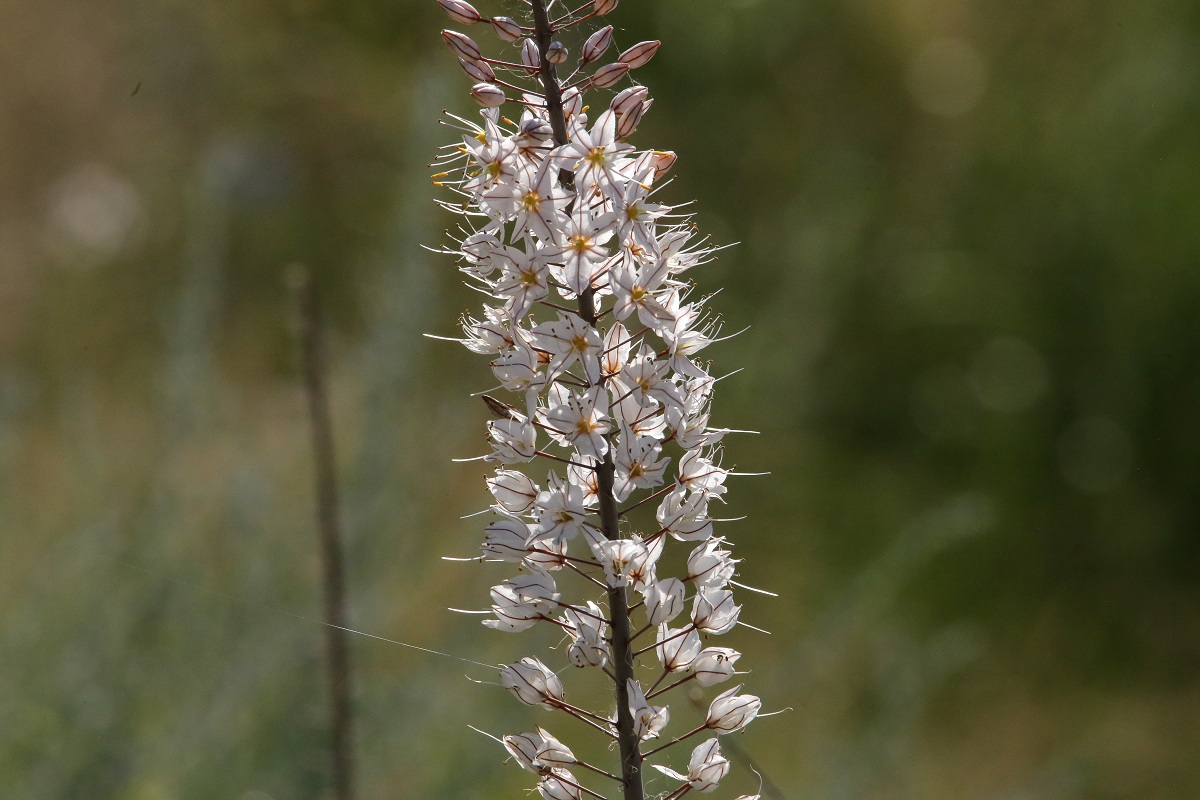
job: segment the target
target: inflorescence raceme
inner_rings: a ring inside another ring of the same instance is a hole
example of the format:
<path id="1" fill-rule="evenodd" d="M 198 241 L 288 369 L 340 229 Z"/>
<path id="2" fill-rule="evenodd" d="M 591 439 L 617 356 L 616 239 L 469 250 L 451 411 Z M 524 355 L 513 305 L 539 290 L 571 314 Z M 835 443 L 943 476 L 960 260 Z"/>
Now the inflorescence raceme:
<path id="1" fill-rule="evenodd" d="M 531 656 L 501 669 L 500 681 L 519 701 L 572 716 L 619 744 L 620 766 L 615 773 L 581 761 L 545 728 L 499 739 L 520 766 L 538 776 L 540 796 L 553 800 L 605 797 L 579 778 L 615 779 L 625 800 L 644 799 L 642 760 L 696 736 L 711 734 L 692 751 L 685 773 L 655 763 L 653 768 L 679 782 L 664 798 L 713 790 L 730 769 L 718 737 L 741 730 L 759 714 L 760 700 L 734 687 L 713 699 L 703 725 L 668 739 L 667 693 L 682 685 L 713 686 L 733 678 L 740 652 L 704 642 L 737 626 L 741 609 L 732 596 L 736 564 L 724 538 L 715 535 L 710 506 L 727 492 L 720 441 L 730 430 L 710 426 L 709 408 L 716 380 L 698 356 L 720 336 L 721 321 L 707 312 L 684 273 L 709 260 L 717 248 L 697 239 L 689 215 L 655 197 L 677 157 L 671 152 L 637 149 L 628 141 L 653 101 L 644 85 L 617 86 L 655 55 L 659 41 L 640 42 L 597 67 L 614 45 L 610 24 L 586 37 L 570 76 L 558 78 L 572 56 L 556 36 L 582 22 L 605 17 L 618 0 L 592 0 L 569 12 L 555 12 L 555 1 L 529 0 L 531 25 L 501 16 L 486 18 L 464 0 L 437 0 L 458 24 L 487 26 L 512 53 L 506 58 L 488 58 L 473 38 L 447 29 L 441 35 L 475 83 L 470 94 L 483 107 L 481 124 L 450 116 L 464 136 L 441 152 L 434 181 L 458 196 L 441 204 L 464 218 L 451 250 L 468 282 L 489 298 L 481 316 L 462 319 L 464 346 L 488 358 L 499 387 L 513 394 L 512 404 L 484 396 L 494 418 L 488 424 L 494 521 L 486 527 L 481 560 L 512 563 L 521 573 L 492 588 L 489 628 L 515 633 L 544 623 L 562 629 L 569 664 L 607 676 L 614 688 L 616 712 L 600 714 L 568 704 L 557 673 Z M 669 538 L 692 547 L 682 576 L 662 577 L 656 569 Z M 572 572 L 589 595 L 568 602 L 557 583 Z M 513 467 L 536 459 L 551 463 L 544 484 Z M 605 109 L 591 117 L 584 95 L 605 93 Z M 506 103 L 521 109 L 516 122 L 503 115 Z"/>

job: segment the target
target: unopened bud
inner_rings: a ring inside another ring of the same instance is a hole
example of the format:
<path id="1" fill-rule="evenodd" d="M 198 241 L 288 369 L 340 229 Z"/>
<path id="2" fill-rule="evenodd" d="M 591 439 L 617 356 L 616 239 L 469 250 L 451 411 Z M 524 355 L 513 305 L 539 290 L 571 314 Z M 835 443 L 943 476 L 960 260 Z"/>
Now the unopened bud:
<path id="1" fill-rule="evenodd" d="M 648 107 L 647 103 L 643 102 L 639 102 L 633 109 L 619 117 L 615 132 L 618 139 L 626 139 L 635 132 Z"/>
<path id="2" fill-rule="evenodd" d="M 519 138 L 535 144 L 543 142 L 551 137 L 553 133 L 550 123 L 539 117 L 533 117 L 531 116 L 523 120 L 519 126 L 517 134 Z"/>
<path id="3" fill-rule="evenodd" d="M 568 119 L 581 113 L 583 108 L 583 98 L 582 94 L 578 88 L 572 87 L 563 92 L 562 97 L 562 103 L 564 114 Z"/>
<path id="4" fill-rule="evenodd" d="M 460 58 L 459 61 L 461 67 L 468 76 L 479 82 L 491 83 L 495 81 L 495 75 L 490 65 L 483 61 L 470 61 L 466 59 Z"/>
<path id="5" fill-rule="evenodd" d="M 521 63 L 530 75 L 535 75 L 539 74 L 541 61 L 537 45 L 531 38 L 526 38 L 522 46 Z"/>
<path id="6" fill-rule="evenodd" d="M 582 50 L 581 57 L 584 64 L 590 63 L 601 57 L 612 44 L 613 36 L 613 28 L 610 24 L 594 32 L 586 41 Z"/>
<path id="7" fill-rule="evenodd" d="M 495 108 L 503 105 L 506 100 L 505 94 L 503 90 L 493 84 L 485 82 L 481 82 L 474 85 L 471 90 L 471 96 L 478 104 L 486 108 Z"/>
<path id="8" fill-rule="evenodd" d="M 654 180 L 657 181 L 667 174 L 676 162 L 678 157 L 674 151 L 654 151 Z"/>
<path id="9" fill-rule="evenodd" d="M 606 15 L 616 9 L 619 0 L 593 0 L 592 5 L 592 13 L 601 16 Z"/>
<path id="10" fill-rule="evenodd" d="M 614 85 L 629 72 L 630 67 L 626 64 L 622 62 L 615 62 L 602 67 L 595 72 L 592 79 L 592 84 L 598 88 L 605 88 Z"/>
<path id="11" fill-rule="evenodd" d="M 546 51 L 546 59 L 553 64 L 560 64 L 566 61 L 568 57 L 568 50 L 560 41 L 554 41 L 548 47 Z"/>
<path id="12" fill-rule="evenodd" d="M 649 90 L 643 86 L 631 86 L 618 93 L 613 99 L 609 106 L 619 117 L 631 111 L 638 105 L 644 103 L 649 96 Z"/>
<path id="13" fill-rule="evenodd" d="M 481 59 L 482 55 L 478 45 L 469 37 L 453 30 L 442 30 L 441 36 L 446 44 L 461 58 L 472 61 L 477 61 Z"/>
<path id="14" fill-rule="evenodd" d="M 644 65 L 653 57 L 661 45 L 660 41 L 654 40 L 641 42 L 629 48 L 620 54 L 617 62 L 627 64 L 630 69 L 635 69 Z"/>
<path id="15" fill-rule="evenodd" d="M 516 21 L 509 17 L 503 16 L 496 16 L 491 19 L 491 23 L 493 30 L 500 39 L 506 42 L 515 42 L 523 36 L 523 32 L 521 27 Z"/>
<path id="16" fill-rule="evenodd" d="M 469 3 L 464 0 L 437 0 L 442 9 L 455 21 L 467 25 L 476 24 L 483 19 L 477 10 Z"/>

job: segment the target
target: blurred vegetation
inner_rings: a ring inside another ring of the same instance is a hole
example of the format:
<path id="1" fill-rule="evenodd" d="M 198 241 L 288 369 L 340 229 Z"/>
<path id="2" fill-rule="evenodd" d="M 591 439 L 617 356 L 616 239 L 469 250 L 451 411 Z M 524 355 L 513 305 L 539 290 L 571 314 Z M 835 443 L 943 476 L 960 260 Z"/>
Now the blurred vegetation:
<path id="1" fill-rule="evenodd" d="M 717 420 L 764 434 L 730 441 L 726 463 L 772 473 L 734 486 L 729 527 L 749 582 L 783 595 L 746 598 L 745 618 L 774 634 L 733 633 L 757 694 L 794 712 L 753 725 L 739 740 L 791 799 L 1168 799 L 1200 796 L 1200 324 L 1200 6 L 1184 0 L 972 2 L 968 0 L 628 0 L 616 13 L 620 44 L 660 37 L 665 47 L 640 77 L 658 98 L 636 141 L 681 154 L 671 200 L 698 199 L 698 223 L 719 242 L 740 242 L 697 278 L 741 336 L 714 349 L 718 371 L 746 370 L 722 384 Z M 425 163 L 452 132 L 436 124 L 443 107 L 470 114 L 465 81 L 436 34 L 446 23 L 432 0 L 2 1 L 0 16 L 0 708 L 0 795 L 23 798 L 296 800 L 329 797 L 319 627 L 271 609 L 315 618 L 320 609 L 309 456 L 283 273 L 296 260 L 315 270 L 334 319 L 334 390 L 350 550 L 352 618 L 360 629 L 489 662 L 516 658 L 535 647 L 441 610 L 481 604 L 498 571 L 439 560 L 477 552 L 483 469 L 448 459 L 482 453 L 484 363 L 419 333 L 453 334 L 456 314 L 477 305 L 448 260 L 425 252 L 449 222 L 434 209 Z M 452 662 L 363 638 L 354 640 L 364 798 L 519 797 L 530 782 L 466 725 L 512 733 L 545 721 Z M 742 769 L 728 789 L 754 792 L 757 781 Z"/>

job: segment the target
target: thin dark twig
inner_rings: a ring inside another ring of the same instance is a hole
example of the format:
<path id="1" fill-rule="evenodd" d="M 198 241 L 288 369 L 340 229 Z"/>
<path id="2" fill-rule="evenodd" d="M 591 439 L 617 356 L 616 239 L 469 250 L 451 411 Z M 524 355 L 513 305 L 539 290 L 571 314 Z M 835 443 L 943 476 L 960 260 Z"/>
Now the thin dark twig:
<path id="1" fill-rule="evenodd" d="M 329 687 L 331 706 L 330 728 L 333 774 L 337 800 L 354 800 L 353 720 L 351 702 L 351 685 L 347 628 L 346 595 L 334 445 L 325 368 L 318 294 L 310 276 L 303 267 L 295 266 L 290 277 L 296 294 L 301 363 L 310 419 L 314 464 L 317 518 L 322 568 Z"/>

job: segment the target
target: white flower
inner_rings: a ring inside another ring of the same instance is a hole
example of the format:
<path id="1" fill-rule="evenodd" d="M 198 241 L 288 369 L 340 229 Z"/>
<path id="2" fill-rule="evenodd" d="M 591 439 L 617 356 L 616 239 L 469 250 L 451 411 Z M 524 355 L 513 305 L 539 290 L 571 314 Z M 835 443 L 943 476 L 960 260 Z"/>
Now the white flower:
<path id="1" fill-rule="evenodd" d="M 561 481 L 552 472 L 548 477 L 547 488 L 537 495 L 534 514 L 538 522 L 536 533 L 538 539 L 564 543 L 575 537 L 586 526 L 591 526 L 587 519 L 590 512 L 584 502 L 584 489 L 574 483 Z"/>
<path id="2" fill-rule="evenodd" d="M 726 493 L 726 488 L 723 484 L 728 472 L 714 464 L 712 460 L 701 455 L 699 450 L 693 450 L 684 454 L 679 463 L 679 482 L 687 486 L 690 491 L 701 492 L 708 496 L 718 496 Z"/>
<path id="3" fill-rule="evenodd" d="M 632 396 L 642 408 L 654 408 L 661 404 L 681 411 L 683 406 L 678 387 L 666 378 L 669 368 L 668 363 L 657 359 L 652 350 L 643 342 L 636 357 L 626 364 L 618 377 L 614 391 Z"/>
<path id="4" fill-rule="evenodd" d="M 668 672 L 677 672 L 688 668 L 701 650 L 702 643 L 698 633 L 692 626 L 682 629 L 669 629 L 664 622 L 659 627 L 656 648 L 656 652 L 660 662 Z"/>
<path id="5" fill-rule="evenodd" d="M 735 674 L 734 665 L 741 655 L 738 651 L 729 648 L 711 647 L 701 651 L 690 665 L 696 680 L 702 686 L 708 687 L 727 680 Z"/>
<path id="6" fill-rule="evenodd" d="M 656 513 L 656 518 L 664 531 L 679 541 L 691 541 L 708 539 L 712 534 L 712 520 L 707 515 L 707 496 L 699 492 L 688 495 L 684 485 L 678 483 L 675 488 L 665 496 Z"/>
<path id="7" fill-rule="evenodd" d="M 696 628 L 705 633 L 716 635 L 726 633 L 734 627 L 742 607 L 734 604 L 732 592 L 728 590 L 703 587 L 698 590 L 693 604 L 692 621 Z"/>
<path id="8" fill-rule="evenodd" d="M 532 329 L 532 340 L 538 350 L 550 356 L 547 378 L 551 380 L 565 372 L 577 362 L 582 364 L 584 375 L 592 385 L 600 381 L 600 355 L 602 348 L 602 340 L 594 328 L 576 315 L 559 313 L 557 321 L 540 324 Z"/>
<path id="9" fill-rule="evenodd" d="M 649 624 L 656 625 L 666 623 L 678 616 L 684 609 L 685 586 L 678 578 L 668 578 L 661 581 L 654 581 L 647 584 L 644 594 L 646 614 Z"/>
<path id="10" fill-rule="evenodd" d="M 609 586 L 616 587 L 632 586 L 638 590 L 654 579 L 654 568 L 662 549 L 661 537 L 648 545 L 635 535 L 628 539 L 611 540 L 594 538 L 589 541 L 596 556 L 605 570 L 606 581 Z"/>
<path id="11" fill-rule="evenodd" d="M 551 406 L 543 415 L 543 420 L 552 437 L 561 444 L 575 448 L 581 455 L 602 458 L 609 449 L 605 435 L 611 430 L 607 415 L 608 402 L 606 393 L 599 386 L 579 395 L 556 384 L 552 391 Z"/>
<path id="12" fill-rule="evenodd" d="M 731 558 L 731 553 L 719 547 L 725 540 L 718 538 L 713 538 L 705 541 L 691 552 L 688 559 L 688 574 L 686 579 L 694 582 L 697 588 L 725 588 L 733 577 L 737 561 Z"/>
<path id="13" fill-rule="evenodd" d="M 548 254 L 538 251 L 528 239 L 525 251 L 506 246 L 501 253 L 497 253 L 494 258 L 501 268 L 501 276 L 492 287 L 494 295 L 498 298 L 507 300 L 506 310 L 513 320 L 519 320 L 526 316 L 535 303 L 546 298 L 549 293 Z"/>
<path id="14" fill-rule="evenodd" d="M 538 737 L 541 741 L 534 754 L 532 761 L 532 767 L 546 773 L 571 766 L 578 762 L 571 750 L 543 728 L 537 727 Z"/>
<path id="15" fill-rule="evenodd" d="M 531 460 L 536 452 L 536 429 L 530 421 L 522 416 L 515 419 L 507 419 L 492 420 L 487 423 L 489 435 L 492 440 L 493 452 L 485 458 L 489 461 L 497 461 L 504 464 L 513 464 Z"/>
<path id="16" fill-rule="evenodd" d="M 761 707 L 761 700 L 756 696 L 735 694 L 743 687 L 739 685 L 718 696 L 710 705 L 705 725 L 719 734 L 728 734 L 742 729 L 756 717 Z"/>
<path id="17" fill-rule="evenodd" d="M 695 747 L 689 760 L 688 775 L 683 775 L 662 765 L 651 765 L 657 770 L 675 779 L 688 783 L 691 788 L 702 793 L 710 792 L 717 787 L 718 783 L 729 772 L 729 763 L 720 752 L 719 739 L 715 737 Z"/>
<path id="18" fill-rule="evenodd" d="M 669 721 L 669 709 L 665 706 L 653 706 L 648 702 L 640 685 L 636 680 L 630 679 L 627 684 L 630 711 L 633 718 L 635 733 L 641 741 L 657 737 Z"/>
<path id="19" fill-rule="evenodd" d="M 493 600 L 492 610 L 497 619 L 483 621 L 484 626 L 507 632 L 516 632 L 527 629 L 546 617 L 547 612 L 555 606 L 559 597 L 553 578 L 543 572 L 515 577 L 492 588 L 490 593 Z"/>
<path id="20" fill-rule="evenodd" d="M 702 793 L 711 792 L 725 776 L 730 768 L 728 760 L 721 754 L 719 741 L 716 737 L 697 746 L 693 751 L 689 760 L 688 782 L 695 790 Z"/>
<path id="21" fill-rule="evenodd" d="M 623 502 L 637 488 L 652 488 L 662 484 L 665 471 L 669 463 L 669 458 L 659 458 L 662 448 L 659 442 L 653 437 L 638 436 L 626 425 L 622 423 L 622 433 L 615 455 L 616 470 L 614 488 L 614 494 L 618 502 Z"/>
<path id="22" fill-rule="evenodd" d="M 516 471 L 500 469 L 493 476 L 487 480 L 489 490 L 500 507 L 509 512 L 520 514 L 528 512 L 533 506 L 539 492 L 539 488 L 532 480 L 522 473 Z"/>
<path id="23" fill-rule="evenodd" d="M 483 546 L 484 557 L 509 562 L 521 562 L 528 554 L 526 544 L 529 534 L 529 527 L 518 519 L 507 518 L 491 523 L 485 530 L 485 540 Z"/>
<path id="24" fill-rule="evenodd" d="M 593 601 L 587 601 L 586 610 L 572 607 L 563 612 L 568 630 L 574 637 L 568 648 L 568 657 L 572 664 L 578 667 L 602 667 L 609 661 L 610 653 L 606 639 L 608 627 L 601 610 Z"/>
<path id="25" fill-rule="evenodd" d="M 559 292 L 565 297 L 575 297 L 594 285 L 602 273 L 609 254 L 608 248 L 604 246 L 613 236 L 611 228 L 613 217 L 612 212 L 591 213 L 586 204 L 579 203 L 568 218 L 559 240 L 562 244 L 558 254 L 558 262 L 552 268 L 552 274 L 564 286 Z"/>
<path id="26" fill-rule="evenodd" d="M 544 800 L 582 800 L 583 796 L 582 792 L 575 780 L 574 776 L 568 770 L 556 769 L 538 784 L 538 791 Z"/>
<path id="27" fill-rule="evenodd" d="M 511 691 L 518 700 L 529 705 L 539 705 L 550 708 L 563 699 L 563 688 L 561 682 L 555 673 L 534 657 L 524 657 L 515 664 L 504 667 L 500 672 L 500 684 Z"/>

